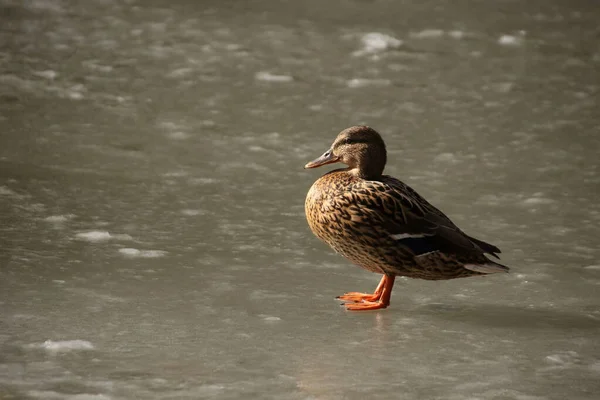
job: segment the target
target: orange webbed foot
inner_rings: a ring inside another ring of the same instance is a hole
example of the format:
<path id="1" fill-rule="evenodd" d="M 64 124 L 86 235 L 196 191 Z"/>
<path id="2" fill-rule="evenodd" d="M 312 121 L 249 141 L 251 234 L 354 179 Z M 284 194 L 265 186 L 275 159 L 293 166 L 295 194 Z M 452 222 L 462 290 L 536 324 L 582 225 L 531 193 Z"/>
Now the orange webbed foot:
<path id="1" fill-rule="evenodd" d="M 348 292 L 343 295 L 336 297 L 336 299 L 355 302 L 367 301 L 372 302 L 378 301 L 381 297 L 381 293 L 373 293 L 373 294 L 357 292 Z"/>
<path id="2" fill-rule="evenodd" d="M 358 303 L 348 303 L 344 304 L 346 310 L 355 311 L 363 311 L 370 310 L 383 309 L 389 306 L 389 303 L 385 303 L 381 301 L 377 301 L 373 302 L 369 301 L 363 301 Z"/>
<path id="3" fill-rule="evenodd" d="M 390 303 L 391 292 L 394 284 L 395 276 L 390 276 L 384 275 L 381 280 L 374 293 L 373 294 L 357 292 L 349 292 L 336 298 L 342 300 L 349 302 L 343 304 L 347 310 L 356 311 L 382 309 L 388 307 Z"/>

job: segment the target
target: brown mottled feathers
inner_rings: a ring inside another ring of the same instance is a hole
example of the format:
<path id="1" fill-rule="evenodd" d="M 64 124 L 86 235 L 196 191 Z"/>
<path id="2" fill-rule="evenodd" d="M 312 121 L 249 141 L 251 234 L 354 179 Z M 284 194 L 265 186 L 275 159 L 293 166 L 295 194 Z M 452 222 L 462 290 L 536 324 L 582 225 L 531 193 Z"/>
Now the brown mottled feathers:
<path id="1" fill-rule="evenodd" d="M 385 274 L 432 280 L 449 279 L 505 271 L 509 269 L 490 260 L 483 253 L 488 253 L 496 257 L 500 250 L 494 246 L 466 235 L 443 214 L 407 185 L 391 176 L 382 175 L 376 180 L 363 179 L 347 169 L 340 169 L 325 174 L 313 184 L 307 196 L 305 206 L 308 223 L 314 234 L 327 243 L 336 251 L 355 263 L 371 271 Z"/>

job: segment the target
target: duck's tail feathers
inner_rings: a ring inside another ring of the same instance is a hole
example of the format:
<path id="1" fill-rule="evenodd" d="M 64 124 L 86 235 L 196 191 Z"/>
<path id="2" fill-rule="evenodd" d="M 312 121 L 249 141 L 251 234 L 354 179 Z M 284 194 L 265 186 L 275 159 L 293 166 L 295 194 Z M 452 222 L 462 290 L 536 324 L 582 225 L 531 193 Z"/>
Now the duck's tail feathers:
<path id="1" fill-rule="evenodd" d="M 500 273 L 504 272 L 505 274 L 509 271 L 508 267 L 498 263 L 491 261 L 487 261 L 489 262 L 478 264 L 464 264 L 464 268 L 477 272 L 485 274 Z"/>
<path id="2" fill-rule="evenodd" d="M 500 249 L 497 247 L 488 243 L 474 238 L 470 236 L 467 236 L 472 243 L 473 243 L 482 250 L 482 251 L 491 255 L 494 257 L 499 259 L 499 256 L 497 254 L 501 253 Z"/>

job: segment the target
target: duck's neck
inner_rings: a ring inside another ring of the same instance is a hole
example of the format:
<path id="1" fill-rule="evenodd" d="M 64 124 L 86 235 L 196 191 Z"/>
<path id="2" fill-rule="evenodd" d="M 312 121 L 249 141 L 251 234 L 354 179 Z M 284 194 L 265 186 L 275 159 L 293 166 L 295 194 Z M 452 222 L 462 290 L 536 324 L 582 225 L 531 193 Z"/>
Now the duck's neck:
<path id="1" fill-rule="evenodd" d="M 380 180 L 387 160 L 387 156 L 385 150 L 381 151 L 373 151 L 373 154 L 364 154 L 359 160 L 356 166 L 349 168 L 349 172 L 356 176 L 366 180 Z"/>
<path id="2" fill-rule="evenodd" d="M 383 168 L 370 168 L 348 167 L 346 170 L 351 174 L 362 179 L 369 180 L 381 180 L 383 172 Z"/>

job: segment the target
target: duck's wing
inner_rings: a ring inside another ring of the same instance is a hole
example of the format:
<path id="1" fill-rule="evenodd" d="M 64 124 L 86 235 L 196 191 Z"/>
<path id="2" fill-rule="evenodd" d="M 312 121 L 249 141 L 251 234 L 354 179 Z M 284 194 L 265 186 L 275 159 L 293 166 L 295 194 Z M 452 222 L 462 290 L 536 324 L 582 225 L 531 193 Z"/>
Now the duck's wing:
<path id="1" fill-rule="evenodd" d="M 444 214 L 407 185 L 397 179 L 386 176 L 382 182 L 368 182 L 376 196 L 379 208 L 385 215 L 383 222 L 384 228 L 389 236 L 394 239 L 400 244 L 410 248 L 416 256 L 438 251 L 456 254 L 480 254 L 487 253 L 497 258 L 500 251 L 497 247 L 466 235 Z"/>

